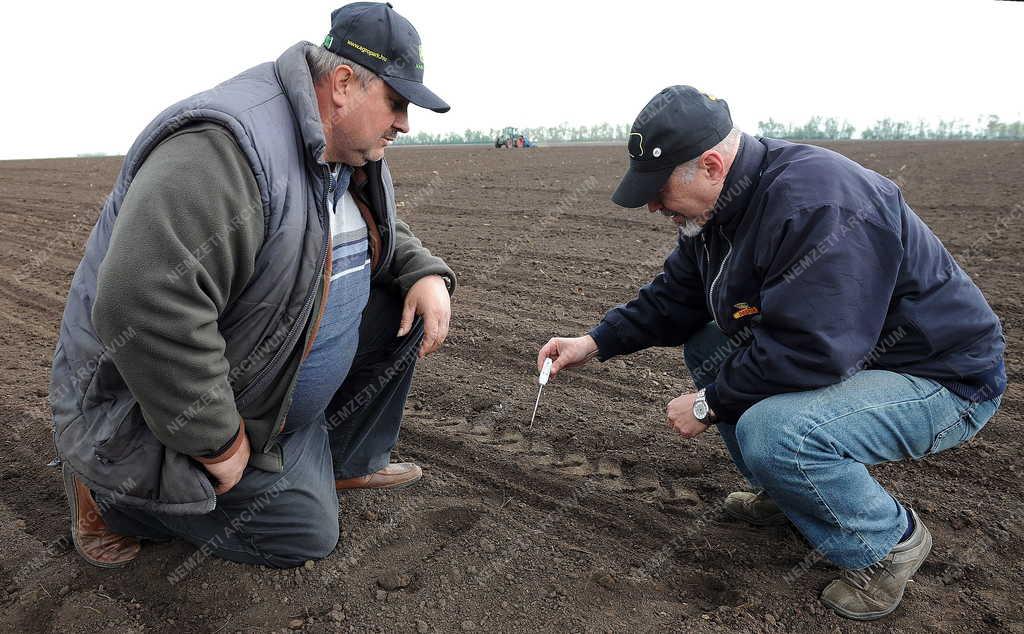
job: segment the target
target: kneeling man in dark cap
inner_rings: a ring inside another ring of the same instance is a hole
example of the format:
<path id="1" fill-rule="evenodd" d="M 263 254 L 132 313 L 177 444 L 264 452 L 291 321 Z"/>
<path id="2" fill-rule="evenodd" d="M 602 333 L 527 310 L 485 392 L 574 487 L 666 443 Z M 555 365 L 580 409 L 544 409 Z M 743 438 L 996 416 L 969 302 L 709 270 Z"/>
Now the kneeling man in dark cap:
<path id="1" fill-rule="evenodd" d="M 50 395 L 56 447 L 62 460 L 75 549 L 92 565 L 111 568 L 125 566 L 139 555 L 140 539 L 189 541 L 201 549 L 169 578 L 178 580 L 208 554 L 245 563 L 289 568 L 332 553 L 339 538 L 338 491 L 406 487 L 422 477 L 418 464 L 391 461 L 417 359 L 436 350 L 447 337 L 455 277 L 444 261 L 430 253 L 396 215 L 395 190 L 384 152 L 400 133 L 407 133 L 409 103 L 443 113 L 450 107 L 424 85 L 420 38 L 412 24 L 385 3 L 358 2 L 335 10 L 323 46 L 300 41 L 278 57 L 167 108 L 145 128 L 126 156 L 113 192 L 107 199 L 72 282 L 54 356 Z"/>

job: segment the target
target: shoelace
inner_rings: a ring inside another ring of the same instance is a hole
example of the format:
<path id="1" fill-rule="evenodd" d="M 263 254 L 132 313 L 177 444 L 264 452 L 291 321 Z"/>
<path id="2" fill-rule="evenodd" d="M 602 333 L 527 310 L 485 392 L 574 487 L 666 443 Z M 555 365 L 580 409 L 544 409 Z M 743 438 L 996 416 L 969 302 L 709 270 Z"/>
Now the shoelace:
<path id="1" fill-rule="evenodd" d="M 862 569 L 850 569 L 844 570 L 843 575 L 848 582 L 855 587 L 863 591 L 867 592 L 870 584 L 878 573 L 885 573 L 894 576 L 886 564 L 886 559 Z"/>
<path id="2" fill-rule="evenodd" d="M 751 501 L 751 505 L 761 501 L 770 499 L 770 497 L 764 488 L 759 489 L 755 489 L 753 492 L 755 498 Z"/>

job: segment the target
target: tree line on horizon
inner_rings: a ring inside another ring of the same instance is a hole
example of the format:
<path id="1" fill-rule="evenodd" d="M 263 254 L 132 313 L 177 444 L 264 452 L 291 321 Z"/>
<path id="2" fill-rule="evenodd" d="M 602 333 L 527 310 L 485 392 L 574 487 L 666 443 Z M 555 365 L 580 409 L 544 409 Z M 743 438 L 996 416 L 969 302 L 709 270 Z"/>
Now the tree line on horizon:
<path id="1" fill-rule="evenodd" d="M 759 135 L 768 137 L 787 139 L 816 140 L 843 140 L 856 138 L 870 140 L 1024 140 L 1024 121 L 1003 122 L 997 115 L 989 115 L 986 119 L 980 118 L 973 124 L 961 119 L 941 120 L 934 125 L 929 124 L 922 120 L 915 122 L 887 118 L 876 121 L 873 125 L 860 131 L 859 137 L 855 137 L 855 127 L 847 121 L 816 116 L 803 125 L 781 123 L 770 118 L 766 121 L 759 121 Z"/>
<path id="2" fill-rule="evenodd" d="M 1024 140 L 1024 121 L 1005 122 L 996 115 L 990 115 L 986 118 L 980 118 L 973 124 L 962 119 L 942 120 L 933 125 L 922 121 L 915 122 L 885 118 L 858 132 L 850 122 L 832 117 L 813 116 L 802 125 L 777 121 L 771 118 L 758 122 L 758 135 L 774 138 L 798 140 L 847 140 L 857 138 L 867 140 Z M 583 142 L 626 142 L 631 124 L 615 124 L 603 123 L 590 126 L 563 123 L 559 125 L 524 128 L 518 130 L 533 143 L 548 144 Z M 396 143 L 406 145 L 493 144 L 504 130 L 492 128 L 487 130 L 466 129 L 463 133 L 451 132 L 433 134 L 424 132 L 400 136 Z"/>
<path id="3" fill-rule="evenodd" d="M 629 134 L 630 124 L 616 124 L 602 123 L 590 126 L 585 125 L 573 126 L 566 122 L 559 125 L 524 128 L 516 129 L 532 142 L 548 144 L 582 142 L 605 142 L 625 141 Z M 503 134 L 503 129 L 492 128 L 487 130 L 478 130 L 466 129 L 463 133 L 451 132 L 434 134 L 423 132 L 399 136 L 396 144 L 424 145 L 467 144 L 494 144 L 496 139 Z"/>

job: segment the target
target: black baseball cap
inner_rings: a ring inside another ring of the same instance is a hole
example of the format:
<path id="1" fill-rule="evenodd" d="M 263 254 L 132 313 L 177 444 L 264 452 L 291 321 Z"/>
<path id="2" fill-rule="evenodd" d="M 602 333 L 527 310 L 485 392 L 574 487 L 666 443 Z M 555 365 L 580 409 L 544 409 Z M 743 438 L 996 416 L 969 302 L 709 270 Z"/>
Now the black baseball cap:
<path id="1" fill-rule="evenodd" d="M 679 165 L 697 157 L 723 140 L 733 128 L 729 107 L 725 101 L 701 92 L 690 86 L 677 85 L 662 89 L 642 110 L 632 126 L 628 142 L 629 167 L 612 197 L 612 201 L 620 206 L 631 208 L 640 207 L 655 199 L 671 173 Z"/>
<path id="2" fill-rule="evenodd" d="M 331 16 L 332 24 L 329 34 L 324 38 L 323 46 L 333 52 L 367 68 L 380 77 L 383 81 L 411 103 L 441 113 L 447 112 L 451 107 L 423 84 L 424 69 L 421 40 L 418 33 L 409 21 L 393 10 L 391 3 L 357 2 L 336 9 Z"/>

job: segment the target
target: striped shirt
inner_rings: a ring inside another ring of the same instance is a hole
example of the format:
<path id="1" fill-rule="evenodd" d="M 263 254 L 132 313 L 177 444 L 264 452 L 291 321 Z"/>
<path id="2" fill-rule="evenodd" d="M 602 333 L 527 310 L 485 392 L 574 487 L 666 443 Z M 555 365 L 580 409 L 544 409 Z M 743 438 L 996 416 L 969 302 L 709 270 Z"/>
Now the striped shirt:
<path id="1" fill-rule="evenodd" d="M 350 192 L 346 188 L 338 202 L 329 209 L 332 238 L 332 261 L 331 292 L 334 292 L 335 283 L 339 278 L 361 272 L 370 266 L 367 226 Z"/>
<path id="2" fill-rule="evenodd" d="M 348 374 L 359 343 L 359 328 L 363 311 L 369 297 L 371 270 L 367 226 L 348 188 L 351 170 L 338 168 L 332 177 L 337 184 L 333 197 L 329 198 L 328 213 L 330 221 L 332 258 L 331 278 L 326 305 L 312 348 L 300 367 L 298 381 L 285 427 L 285 431 L 292 431 L 318 420 Z"/>

